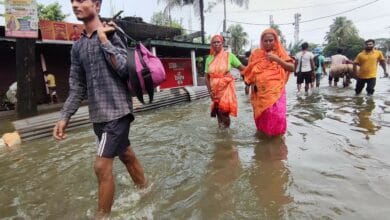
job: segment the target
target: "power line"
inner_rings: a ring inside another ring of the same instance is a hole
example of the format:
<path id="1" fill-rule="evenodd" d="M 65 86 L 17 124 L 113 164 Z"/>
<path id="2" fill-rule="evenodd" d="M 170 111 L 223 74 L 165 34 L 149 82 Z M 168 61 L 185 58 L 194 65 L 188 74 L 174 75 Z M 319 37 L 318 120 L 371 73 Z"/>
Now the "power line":
<path id="1" fill-rule="evenodd" d="M 239 11 L 229 11 L 229 13 L 238 13 L 263 12 L 273 12 L 284 11 L 302 9 L 311 8 L 328 6 L 341 4 L 354 2 L 355 1 L 362 1 L 360 0 L 348 0 L 346 1 L 340 1 L 331 3 L 323 4 L 315 4 L 303 6 L 294 7 L 284 8 L 266 9 L 251 10 Z"/>
<path id="2" fill-rule="evenodd" d="M 325 16 L 323 16 L 311 19 L 301 21 L 300 23 L 305 23 L 319 20 L 335 16 L 353 11 L 372 4 L 379 1 L 380 0 L 376 0 L 369 2 L 356 7 L 333 14 Z M 269 26 L 269 24 L 267 24 L 244 22 L 229 20 L 228 21 L 230 22 L 242 24 L 252 25 L 263 26 Z M 280 23 L 275 25 L 292 25 L 295 23 L 291 22 L 287 22 L 289 23 Z"/>
<path id="3" fill-rule="evenodd" d="M 365 7 L 379 1 L 380 0 L 374 0 L 374 1 L 367 3 L 351 9 L 347 10 L 341 12 L 326 16 L 324 16 L 316 18 L 303 21 L 300 23 L 304 23 L 318 20 L 331 17 L 346 13 L 359 9 L 363 7 Z"/>
<path id="4" fill-rule="evenodd" d="M 357 20 L 358 21 L 354 21 L 353 20 L 354 24 L 359 23 L 366 22 L 380 18 L 389 17 L 390 15 L 390 14 L 383 14 L 381 15 L 369 18 Z M 329 24 L 328 26 L 324 26 L 311 29 L 302 30 L 299 32 L 306 32 L 318 30 L 322 30 L 329 29 Z M 290 32 L 290 33 L 288 32 L 283 34 L 290 36 L 293 36 L 294 33 Z"/>

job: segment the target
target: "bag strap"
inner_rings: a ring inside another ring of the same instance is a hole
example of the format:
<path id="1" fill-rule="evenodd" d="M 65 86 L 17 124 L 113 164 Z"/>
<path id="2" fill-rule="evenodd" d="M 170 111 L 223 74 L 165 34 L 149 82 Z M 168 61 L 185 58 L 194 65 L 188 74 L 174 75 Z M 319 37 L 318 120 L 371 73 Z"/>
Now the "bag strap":
<path id="1" fill-rule="evenodd" d="M 144 104 L 143 95 L 143 93 L 140 82 L 138 78 L 138 75 L 136 71 L 135 54 L 136 49 L 134 48 L 127 48 L 127 63 L 129 74 L 129 79 L 132 87 L 132 91 L 133 91 L 140 102 Z"/>
<path id="2" fill-rule="evenodd" d="M 118 26 L 116 26 L 116 29 L 118 32 L 119 33 L 124 37 L 129 40 L 133 42 L 137 42 L 136 40 L 124 32 L 124 30 Z"/>
<path id="3" fill-rule="evenodd" d="M 299 73 L 303 72 L 302 71 L 302 60 L 305 53 L 305 51 L 302 51 L 302 52 L 299 64 L 300 65 L 299 68 L 298 74 Z"/>

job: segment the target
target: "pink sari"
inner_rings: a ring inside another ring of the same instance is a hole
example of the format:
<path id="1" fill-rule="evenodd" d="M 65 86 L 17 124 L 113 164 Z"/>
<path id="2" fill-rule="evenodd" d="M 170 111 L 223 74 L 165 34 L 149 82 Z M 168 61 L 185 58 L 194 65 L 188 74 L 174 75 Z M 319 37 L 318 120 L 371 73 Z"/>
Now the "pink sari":
<path id="1" fill-rule="evenodd" d="M 278 100 L 278 101 L 264 111 L 259 117 L 255 118 L 255 123 L 258 130 L 262 131 L 266 134 L 270 136 L 283 135 L 286 131 L 287 126 L 286 113 L 286 94 L 285 90 L 283 90 L 282 95 Z"/>

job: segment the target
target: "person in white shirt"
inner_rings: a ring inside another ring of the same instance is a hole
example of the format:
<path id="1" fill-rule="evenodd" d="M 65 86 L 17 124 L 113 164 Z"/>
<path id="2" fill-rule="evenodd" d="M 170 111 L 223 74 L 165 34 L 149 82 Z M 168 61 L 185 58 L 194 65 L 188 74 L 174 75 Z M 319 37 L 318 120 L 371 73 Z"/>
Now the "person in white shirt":
<path id="1" fill-rule="evenodd" d="M 314 55 L 312 52 L 308 51 L 309 47 L 308 43 L 306 42 L 305 42 L 301 45 L 302 51 L 297 53 L 296 56 L 295 68 L 297 75 L 297 84 L 298 92 L 302 91 L 301 90 L 301 85 L 304 81 L 305 83 L 305 92 L 307 93 L 309 89 L 309 85 L 313 83 L 314 81 L 315 76 L 314 69 Z"/>

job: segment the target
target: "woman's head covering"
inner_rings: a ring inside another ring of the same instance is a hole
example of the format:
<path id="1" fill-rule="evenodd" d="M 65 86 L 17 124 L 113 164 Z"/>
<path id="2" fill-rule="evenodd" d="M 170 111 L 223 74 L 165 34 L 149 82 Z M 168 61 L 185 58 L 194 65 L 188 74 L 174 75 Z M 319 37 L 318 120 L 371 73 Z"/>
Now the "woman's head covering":
<path id="1" fill-rule="evenodd" d="M 210 50 L 210 55 L 215 55 L 215 49 L 214 51 L 212 43 L 214 40 L 218 40 L 221 41 L 222 45 L 224 43 L 224 39 L 222 35 L 216 34 L 218 35 L 214 35 L 211 39 Z"/>
<path id="2" fill-rule="evenodd" d="M 266 34 L 272 34 L 274 37 L 275 38 L 274 43 L 273 52 L 283 59 L 284 58 L 289 57 L 287 52 L 286 51 L 283 47 L 279 39 L 278 33 L 277 33 L 275 29 L 271 28 L 267 28 L 269 29 L 264 30 L 261 35 L 260 41 L 261 49 L 263 49 L 264 51 L 263 39 Z"/>

